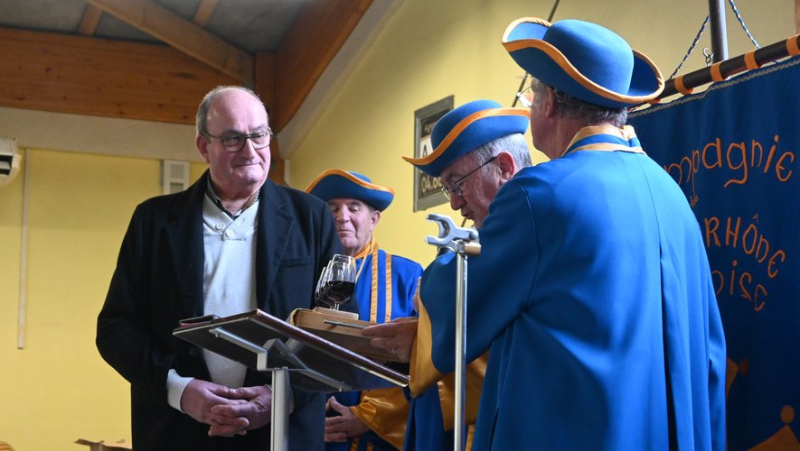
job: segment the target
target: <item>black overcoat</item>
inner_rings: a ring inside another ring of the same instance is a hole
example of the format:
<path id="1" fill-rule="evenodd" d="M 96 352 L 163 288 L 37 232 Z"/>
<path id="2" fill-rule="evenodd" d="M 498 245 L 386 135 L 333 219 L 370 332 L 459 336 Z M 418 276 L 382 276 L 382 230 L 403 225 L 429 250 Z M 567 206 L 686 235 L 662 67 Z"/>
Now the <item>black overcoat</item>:
<path id="1" fill-rule="evenodd" d="M 233 438 L 211 438 L 206 435 L 209 427 L 168 406 L 165 382 L 169 369 L 175 369 L 182 376 L 211 380 L 200 349 L 172 335 L 180 319 L 203 315 L 203 278 L 204 256 L 202 220 L 202 203 L 208 177 L 204 175 L 186 191 L 147 200 L 136 208 L 123 241 L 106 300 L 98 318 L 96 343 L 102 357 L 131 384 L 132 442 L 137 450 L 269 450 L 270 425 Z M 313 293 L 320 270 L 341 247 L 329 209 L 324 202 L 305 193 L 267 181 L 261 188 L 258 216 L 256 263 L 256 292 L 258 309 L 285 319 L 294 308 L 313 308 Z M 322 448 L 324 423 L 324 395 L 307 393 L 294 389 L 295 407 L 290 419 L 289 443 L 292 450 L 313 450 Z M 248 370 L 244 386 L 270 383 L 270 375 Z"/>

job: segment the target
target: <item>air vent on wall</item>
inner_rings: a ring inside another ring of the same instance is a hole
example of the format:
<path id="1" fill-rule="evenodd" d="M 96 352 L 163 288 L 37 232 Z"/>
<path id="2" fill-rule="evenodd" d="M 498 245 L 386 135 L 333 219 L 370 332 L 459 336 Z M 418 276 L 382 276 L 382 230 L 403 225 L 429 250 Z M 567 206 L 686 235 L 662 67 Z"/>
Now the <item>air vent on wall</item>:
<path id="1" fill-rule="evenodd" d="M 189 184 L 189 174 L 190 170 L 188 162 L 168 160 L 162 160 L 162 187 L 164 195 L 182 191 L 188 188 Z"/>
<path id="2" fill-rule="evenodd" d="M 0 138 L 0 186 L 10 183 L 16 176 L 19 171 L 21 156 L 17 151 L 16 139 L 8 138 Z"/>

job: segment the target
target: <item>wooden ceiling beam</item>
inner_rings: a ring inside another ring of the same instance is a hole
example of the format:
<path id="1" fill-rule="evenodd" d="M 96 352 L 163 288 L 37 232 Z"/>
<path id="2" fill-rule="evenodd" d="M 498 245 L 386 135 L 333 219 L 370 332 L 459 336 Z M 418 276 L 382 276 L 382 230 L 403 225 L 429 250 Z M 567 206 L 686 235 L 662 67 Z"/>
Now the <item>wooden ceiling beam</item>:
<path id="1" fill-rule="evenodd" d="M 215 86 L 238 83 L 235 79 L 170 46 L 128 42 L 91 37 L 12 29 L 0 27 L 0 54 L 15 63 L 6 66 L 0 75 L 0 106 L 21 109 L 143 120 L 168 123 L 193 124 L 200 99 Z"/>
<path id="2" fill-rule="evenodd" d="M 199 6 L 192 21 L 199 26 L 204 27 L 212 15 L 218 3 L 218 0 L 203 0 Z"/>
<path id="3" fill-rule="evenodd" d="M 90 4 L 151 35 L 175 48 L 236 79 L 247 85 L 252 85 L 254 80 L 254 57 L 248 53 L 207 32 L 197 25 L 148 0 L 87 0 Z"/>
<path id="4" fill-rule="evenodd" d="M 275 68 L 275 97 L 274 114 L 272 120 L 274 130 L 279 131 L 291 120 L 325 69 L 345 42 L 371 4 L 373 0 L 330 0 L 328 1 L 310 1 L 305 4 L 276 53 Z"/>
<path id="5" fill-rule="evenodd" d="M 78 29 L 77 33 L 82 35 L 89 36 L 93 35 L 96 29 L 103 11 L 95 6 L 87 3 L 87 6 Z"/>

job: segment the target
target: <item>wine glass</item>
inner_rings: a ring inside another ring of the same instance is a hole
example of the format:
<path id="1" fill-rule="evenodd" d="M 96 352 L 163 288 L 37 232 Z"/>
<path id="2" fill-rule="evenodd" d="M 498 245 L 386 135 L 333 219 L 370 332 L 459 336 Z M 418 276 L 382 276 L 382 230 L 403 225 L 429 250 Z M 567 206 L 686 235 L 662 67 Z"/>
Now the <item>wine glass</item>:
<path id="1" fill-rule="evenodd" d="M 335 254 L 326 268 L 327 272 L 323 281 L 320 277 L 321 286 L 318 292 L 318 303 L 324 303 L 333 306 L 333 310 L 338 310 L 340 305 L 348 301 L 353 296 L 356 278 L 356 265 L 355 258 L 349 255 Z"/>

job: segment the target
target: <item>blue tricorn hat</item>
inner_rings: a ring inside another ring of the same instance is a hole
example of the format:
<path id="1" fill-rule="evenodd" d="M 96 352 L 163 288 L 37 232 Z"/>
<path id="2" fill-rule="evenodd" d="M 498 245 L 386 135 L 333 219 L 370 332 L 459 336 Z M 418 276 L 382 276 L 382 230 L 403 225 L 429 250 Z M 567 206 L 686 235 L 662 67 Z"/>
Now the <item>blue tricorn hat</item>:
<path id="1" fill-rule="evenodd" d="M 644 55 L 632 49 L 624 39 L 615 33 L 597 24 L 576 20 L 564 20 L 551 24 L 539 18 L 526 17 L 515 20 L 507 28 L 502 39 L 502 44 L 519 66 L 544 83 L 586 102 L 608 108 L 623 108 L 638 105 L 654 99 L 664 89 L 664 82 L 658 67 Z"/>
<path id="2" fill-rule="evenodd" d="M 384 210 L 392 203 L 395 192 L 390 188 L 373 184 L 370 179 L 363 175 L 354 172 L 337 169 L 331 169 L 323 172 L 314 179 L 305 190 L 307 192 L 325 201 L 338 198 L 356 199 L 365 202 L 380 211 Z"/>
<path id="3" fill-rule="evenodd" d="M 505 136 L 517 133 L 524 134 L 529 124 L 529 110 L 518 108 L 503 108 L 496 102 L 489 100 L 477 100 L 465 104 L 449 112 L 440 118 L 433 127 L 431 134 L 431 144 L 434 150 L 428 155 L 421 158 L 402 157 L 407 161 L 431 176 L 438 177 L 442 171 L 460 157 L 485 144 Z"/>

